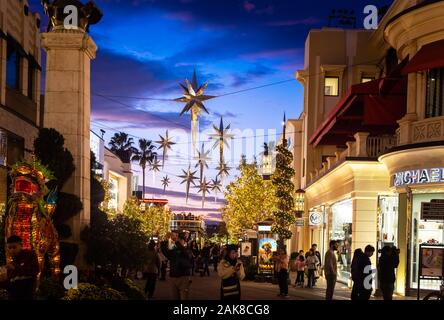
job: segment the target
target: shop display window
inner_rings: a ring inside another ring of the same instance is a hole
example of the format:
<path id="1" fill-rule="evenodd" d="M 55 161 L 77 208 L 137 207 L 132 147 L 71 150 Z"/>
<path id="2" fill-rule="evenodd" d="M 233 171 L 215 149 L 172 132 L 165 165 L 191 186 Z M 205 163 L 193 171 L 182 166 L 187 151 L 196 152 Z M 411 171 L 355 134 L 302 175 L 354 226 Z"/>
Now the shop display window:
<path id="1" fill-rule="evenodd" d="M 110 175 L 109 180 L 109 184 L 110 188 L 109 189 L 110 195 L 110 199 L 108 203 L 108 208 L 111 209 L 117 210 L 118 204 L 118 179 Z"/>
<path id="2" fill-rule="evenodd" d="M 421 244 L 444 244 L 444 221 L 425 221 L 421 219 L 421 202 L 429 202 L 434 199 L 444 199 L 444 193 L 434 193 L 432 194 L 413 194 L 412 204 L 411 231 L 410 254 L 410 287 L 417 289 L 418 283 L 419 246 Z M 421 289 L 434 290 L 439 290 L 440 280 L 421 280 Z"/>
<path id="3" fill-rule="evenodd" d="M 378 250 L 386 246 L 397 246 L 398 226 L 398 202 L 399 200 L 397 194 L 392 196 L 379 196 L 378 207 L 379 211 L 378 220 L 379 230 L 378 239 Z"/>
<path id="4" fill-rule="evenodd" d="M 352 255 L 352 217 L 353 219 L 352 199 L 344 201 L 332 205 L 331 210 L 332 211 L 331 220 L 330 239 L 338 241 L 338 280 L 342 282 L 348 282 L 351 275 L 350 271 Z"/>

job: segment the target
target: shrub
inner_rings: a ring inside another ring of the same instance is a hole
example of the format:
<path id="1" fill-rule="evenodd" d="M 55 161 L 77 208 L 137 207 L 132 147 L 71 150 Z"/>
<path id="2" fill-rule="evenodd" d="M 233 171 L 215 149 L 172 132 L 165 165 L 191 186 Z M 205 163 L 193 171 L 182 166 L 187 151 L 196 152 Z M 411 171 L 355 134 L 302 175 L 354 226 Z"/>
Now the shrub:
<path id="1" fill-rule="evenodd" d="M 68 290 L 66 294 L 62 300 L 78 301 L 79 300 L 124 300 L 125 297 L 119 292 L 113 289 L 105 287 L 101 288 L 91 284 L 85 283 L 80 283 L 77 289 L 72 289 Z"/>
<path id="2" fill-rule="evenodd" d="M 60 281 L 56 280 L 52 278 L 45 278 L 41 280 L 41 281 L 38 289 L 36 295 L 37 300 L 59 300 L 63 298 L 65 294 L 65 290 Z"/>
<path id="3" fill-rule="evenodd" d="M 111 280 L 111 287 L 116 290 L 117 290 L 125 295 L 128 299 L 129 300 L 146 300 L 146 297 L 143 291 L 131 280 L 127 278 L 116 277 Z"/>
<path id="4" fill-rule="evenodd" d="M 1 289 L 0 287 L 0 301 L 4 300 L 8 300 L 8 291 L 5 289 Z"/>

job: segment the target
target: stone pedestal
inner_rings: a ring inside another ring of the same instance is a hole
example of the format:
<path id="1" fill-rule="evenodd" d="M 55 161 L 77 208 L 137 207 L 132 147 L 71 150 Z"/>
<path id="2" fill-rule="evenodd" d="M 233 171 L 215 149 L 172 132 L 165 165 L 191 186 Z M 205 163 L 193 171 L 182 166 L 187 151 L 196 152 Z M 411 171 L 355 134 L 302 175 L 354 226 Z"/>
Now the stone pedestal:
<path id="1" fill-rule="evenodd" d="M 72 235 L 68 242 L 73 242 L 80 245 L 76 263 L 79 268 L 84 267 L 84 248 L 80 239 L 80 233 L 90 220 L 90 61 L 95 58 L 97 46 L 89 35 L 80 30 L 55 30 L 51 32 L 42 34 L 42 45 L 47 53 L 46 76 L 45 108 L 44 113 L 44 127 L 57 129 L 64 137 L 67 149 L 72 153 L 76 169 L 73 175 L 65 185 L 62 191 L 79 196 L 83 204 L 83 210 L 68 223 L 72 230 Z"/>

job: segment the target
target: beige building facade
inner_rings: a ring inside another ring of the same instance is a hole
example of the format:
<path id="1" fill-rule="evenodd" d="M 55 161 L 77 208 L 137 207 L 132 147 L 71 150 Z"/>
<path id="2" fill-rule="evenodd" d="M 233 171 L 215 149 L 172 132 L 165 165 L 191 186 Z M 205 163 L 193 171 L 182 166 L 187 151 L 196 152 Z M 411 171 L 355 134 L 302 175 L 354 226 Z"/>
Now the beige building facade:
<path id="1" fill-rule="evenodd" d="M 294 227 L 293 238 L 289 244 L 292 249 L 308 250 L 313 242 L 318 244 L 318 249 L 324 255 L 330 240 L 338 240 L 338 272 L 340 281 L 350 284 L 350 265 L 353 251 L 369 244 L 379 249 L 386 245 L 394 245 L 400 248 L 400 265 L 397 271 L 396 292 L 401 295 L 412 294 L 418 287 L 419 244 L 444 244 L 443 221 L 422 221 L 421 202 L 438 202 L 443 198 L 443 129 L 444 51 L 444 26 L 441 21 L 444 14 L 444 1 L 395 1 L 375 31 L 331 29 L 312 30 L 306 40 L 304 69 L 297 72 L 296 77 L 304 87 L 304 102 L 302 114 L 296 122 L 302 126 L 302 132 L 296 137 L 299 141 L 294 151 L 296 176 L 295 185 L 305 191 L 304 228 Z M 421 289 L 438 289 L 438 280 L 421 280 Z M 377 253 L 371 261 L 377 266 Z"/>
<path id="2" fill-rule="evenodd" d="M 3 0 L 0 3 L 0 141 L 0 215 L 5 214 L 7 199 L 9 191 L 8 168 L 17 161 L 24 158 L 29 160 L 32 154 L 33 142 L 38 133 L 38 129 L 41 124 L 40 113 L 40 85 L 41 69 L 40 65 L 41 57 L 41 40 L 39 31 L 40 23 L 39 15 L 30 11 L 27 1 Z"/>

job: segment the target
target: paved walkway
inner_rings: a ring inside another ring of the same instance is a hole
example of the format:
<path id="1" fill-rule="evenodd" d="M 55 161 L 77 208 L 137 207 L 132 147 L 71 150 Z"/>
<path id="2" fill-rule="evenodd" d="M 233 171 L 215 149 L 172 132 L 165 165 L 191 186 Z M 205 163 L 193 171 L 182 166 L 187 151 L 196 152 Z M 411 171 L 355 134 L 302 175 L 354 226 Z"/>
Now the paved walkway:
<path id="1" fill-rule="evenodd" d="M 319 279 L 317 286 L 311 289 L 307 288 L 299 288 L 289 287 L 289 298 L 283 298 L 276 296 L 279 292 L 278 285 L 252 281 L 241 281 L 242 300 L 321 300 L 325 299 L 325 280 Z M 211 271 L 210 276 L 201 277 L 197 276 L 191 277 L 193 282 L 191 286 L 190 295 L 190 300 L 219 300 L 220 296 L 220 279 L 215 271 Z M 165 281 L 157 281 L 156 290 L 153 298 L 160 300 L 171 300 L 169 278 Z M 350 294 L 350 290 L 344 285 L 338 283 L 336 287 L 334 298 L 336 300 L 349 300 Z M 145 281 L 137 281 L 138 285 L 143 288 Z"/>
<path id="2" fill-rule="evenodd" d="M 324 300 L 325 296 L 326 282 L 324 278 L 319 278 L 316 287 L 312 288 L 296 288 L 289 285 L 289 298 L 284 298 L 277 296 L 279 290 L 277 284 L 249 281 L 241 281 L 242 300 Z M 195 276 L 191 277 L 192 281 L 190 296 L 190 300 L 220 300 L 220 279 L 212 269 L 210 275 L 205 277 Z M 171 300 L 169 276 L 166 281 L 157 281 L 154 299 L 161 300 Z M 335 289 L 334 300 L 350 300 L 351 290 L 345 284 L 337 283 Z M 394 300 L 415 299 L 411 297 L 399 297 L 395 296 Z M 145 283 L 144 281 L 135 281 L 142 289 Z M 373 300 L 381 300 L 383 297 L 372 297 Z M 292 276 L 292 283 L 294 280 Z"/>

